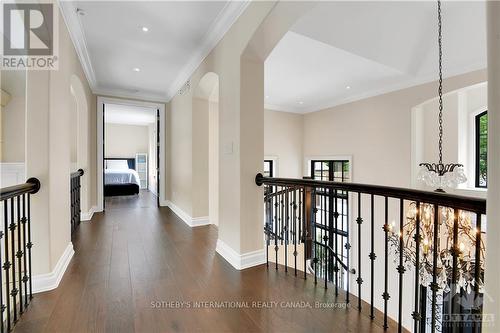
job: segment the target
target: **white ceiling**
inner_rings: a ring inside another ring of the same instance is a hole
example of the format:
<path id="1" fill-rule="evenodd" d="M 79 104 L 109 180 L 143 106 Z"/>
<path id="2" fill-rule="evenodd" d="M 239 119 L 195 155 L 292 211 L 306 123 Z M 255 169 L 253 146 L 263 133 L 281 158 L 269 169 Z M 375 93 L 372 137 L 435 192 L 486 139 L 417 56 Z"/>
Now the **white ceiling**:
<path id="1" fill-rule="evenodd" d="M 105 123 L 124 124 L 133 125 L 148 125 L 156 122 L 156 110 L 151 108 L 146 108 L 127 105 L 109 104 L 105 104 L 104 118 Z"/>
<path id="2" fill-rule="evenodd" d="M 278 110 L 305 113 L 435 80 L 437 76 L 437 42 L 436 5 L 434 1 L 415 2 L 324 2 L 318 4 L 301 18 L 296 23 L 275 48 L 265 62 L 265 85 L 266 107 Z M 451 76 L 486 67 L 485 3 L 481 1 L 469 2 L 447 2 L 442 3 L 443 19 L 444 76 Z"/>
<path id="3" fill-rule="evenodd" d="M 60 1 L 63 14 L 91 87 L 95 93 L 126 97 L 132 97 L 160 101 L 168 101 L 189 78 L 193 71 L 216 44 L 249 3 L 245 2 L 208 1 Z M 77 15 L 77 9 L 82 10 L 85 15 Z M 149 31 L 143 32 L 141 27 L 147 27 Z M 137 67 L 141 71 L 133 71 Z"/>

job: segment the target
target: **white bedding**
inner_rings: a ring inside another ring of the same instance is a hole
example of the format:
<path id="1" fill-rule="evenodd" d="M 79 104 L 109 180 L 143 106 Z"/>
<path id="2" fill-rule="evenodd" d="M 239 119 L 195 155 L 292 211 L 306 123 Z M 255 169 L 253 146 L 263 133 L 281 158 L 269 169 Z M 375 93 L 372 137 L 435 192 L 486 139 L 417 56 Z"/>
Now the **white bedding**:
<path id="1" fill-rule="evenodd" d="M 105 185 L 114 184 L 131 184 L 131 183 L 135 184 L 140 185 L 139 180 L 139 176 L 136 170 L 130 169 L 105 169 Z"/>

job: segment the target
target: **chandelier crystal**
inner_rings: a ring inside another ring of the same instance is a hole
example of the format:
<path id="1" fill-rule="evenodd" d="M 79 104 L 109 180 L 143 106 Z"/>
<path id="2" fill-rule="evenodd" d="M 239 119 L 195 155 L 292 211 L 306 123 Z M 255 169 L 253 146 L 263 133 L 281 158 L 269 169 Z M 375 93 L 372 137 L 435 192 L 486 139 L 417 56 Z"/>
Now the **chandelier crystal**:
<path id="1" fill-rule="evenodd" d="M 439 65 L 439 83 L 438 87 L 439 105 L 439 114 L 438 118 L 439 128 L 439 138 L 438 142 L 439 156 L 439 163 L 420 163 L 420 170 L 418 176 L 418 180 L 425 183 L 428 186 L 436 188 L 436 191 L 440 192 L 444 192 L 443 188 L 455 188 L 460 184 L 465 183 L 467 180 L 462 164 L 455 163 L 447 164 L 443 164 L 443 85 L 442 62 L 442 28 L 441 5 L 441 1 L 438 0 L 437 9 L 438 7 L 438 43 L 439 57 L 438 61 Z"/>
<path id="2" fill-rule="evenodd" d="M 406 216 L 406 222 L 403 226 L 402 231 L 396 230 L 394 223 L 389 226 L 389 239 L 396 264 L 398 254 L 402 249 L 405 269 L 409 270 L 415 267 L 417 250 L 419 252 L 420 282 L 422 286 L 428 287 L 432 281 L 433 273 L 433 252 L 437 251 L 437 283 L 440 290 L 446 293 L 450 291 L 450 282 L 452 274 L 453 244 L 454 209 L 441 206 L 436 213 L 433 204 L 420 204 L 419 209 L 413 201 L 408 208 Z M 458 214 L 458 237 L 457 241 L 458 261 L 458 286 L 470 293 L 475 283 L 475 271 L 476 263 L 481 263 L 480 271 L 484 273 L 485 245 L 482 237 L 477 236 L 482 232 L 475 227 L 475 222 L 472 218 L 472 214 L 461 210 Z M 416 216 L 420 216 L 419 230 L 420 238 L 420 248 L 417 249 L 414 237 L 416 233 Z M 438 243 L 434 244 L 434 214 L 438 214 Z M 480 258 L 475 258 L 475 246 L 480 237 Z M 479 279 L 479 291 L 483 293 L 483 280 Z M 404 239 L 402 248 L 400 248 L 400 238 Z"/>

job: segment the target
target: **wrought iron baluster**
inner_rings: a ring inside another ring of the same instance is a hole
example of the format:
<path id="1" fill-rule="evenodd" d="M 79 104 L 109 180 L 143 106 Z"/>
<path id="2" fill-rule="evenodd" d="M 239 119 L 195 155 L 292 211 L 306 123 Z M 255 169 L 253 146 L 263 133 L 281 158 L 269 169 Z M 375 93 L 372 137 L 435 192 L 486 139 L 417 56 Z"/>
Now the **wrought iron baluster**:
<path id="1" fill-rule="evenodd" d="M 4 314 L 6 306 L 4 305 L 3 296 L 3 274 L 0 270 L 0 329 L 2 333 L 4 332 Z M 4 207 L 4 211 L 5 213 L 4 218 L 7 219 L 6 212 L 6 201 L 2 201 L 2 203 Z M 2 239 L 4 236 L 4 232 L 0 230 L 0 247 L 1 247 L 1 243 Z M 2 253 L 1 248 L 0 249 L 0 265 L 2 262 Z"/>
<path id="2" fill-rule="evenodd" d="M 335 260 L 334 268 L 333 268 L 335 275 L 335 295 L 338 296 L 338 286 L 339 282 L 338 271 L 339 270 L 338 265 L 338 230 L 339 232 L 338 225 L 338 215 L 339 217 L 338 208 L 338 193 L 336 189 L 334 191 L 334 203 L 333 207 L 334 211 L 333 215 L 334 221 L 334 226 L 335 230 L 332 234 L 333 238 L 334 236 L 335 255 L 334 262 Z"/>
<path id="3" fill-rule="evenodd" d="M 437 273 L 438 249 L 439 245 L 438 241 L 439 227 L 439 206 L 434 204 L 434 214 L 433 237 L 433 259 L 432 278 L 432 282 L 430 286 L 432 293 L 432 298 L 431 321 L 431 328 L 434 333 L 436 329 L 436 318 L 437 296 L 438 287 L 437 280 Z"/>
<path id="4" fill-rule="evenodd" d="M 376 254 L 374 252 L 374 218 L 375 220 L 374 211 L 374 196 L 375 195 L 371 194 L 370 199 L 370 209 L 371 213 L 370 228 L 370 237 L 371 251 L 369 255 L 370 263 L 370 318 L 374 320 L 374 262 L 376 258 Z"/>
<path id="5" fill-rule="evenodd" d="M 308 227 L 309 224 L 312 220 L 312 216 L 311 211 L 312 207 L 310 206 L 311 202 L 311 192 L 309 188 L 304 187 L 302 191 L 303 193 L 302 198 L 303 196 L 302 208 L 303 206 L 302 224 L 303 222 L 302 231 L 302 235 L 304 247 L 303 265 L 304 269 L 304 279 L 307 279 L 307 261 L 310 251 L 311 251 L 308 238 L 311 234 L 308 234 L 310 226 Z M 307 206 L 309 203 L 309 209 Z"/>
<path id="6" fill-rule="evenodd" d="M 285 214 L 284 227 L 284 250 L 285 272 L 288 272 L 288 243 L 289 239 L 288 235 L 289 227 L 289 194 L 290 189 L 291 188 L 287 187 L 284 193 L 284 200 L 285 198 L 284 207 Z"/>
<path id="7" fill-rule="evenodd" d="M 28 289 L 27 282 L 28 284 L 27 267 L 27 253 L 26 230 L 26 224 L 27 220 L 26 215 L 26 199 L 27 195 L 23 193 L 22 198 L 22 231 L 23 237 L 22 235 L 23 241 L 23 265 L 24 269 L 23 273 L 24 291 L 24 302 L 26 308 L 28 304 Z"/>
<path id="8" fill-rule="evenodd" d="M 17 320 L 17 297 L 16 279 L 16 270 L 15 247 L 15 231 L 16 227 L 15 218 L 14 197 L 11 200 L 11 222 L 9 227 L 11 234 L 11 244 L 12 267 L 12 287 L 11 294 L 13 301 L 12 307 L 13 313 L 13 321 L 16 322 Z"/>
<path id="9" fill-rule="evenodd" d="M 419 278 L 420 264 L 420 220 L 421 216 L 420 211 L 420 202 L 416 202 L 416 211 L 415 234 L 414 236 L 416 252 L 415 259 L 415 270 L 414 293 L 414 310 L 412 314 L 412 317 L 414 321 L 414 332 L 418 332 L 419 323 L 421 316 L 419 312 L 419 296 L 420 282 Z"/>
<path id="10" fill-rule="evenodd" d="M 478 298 L 480 293 L 480 285 L 483 280 L 481 276 L 481 241 L 482 243 L 481 234 L 481 222 L 482 216 L 479 212 L 476 215 L 476 228 L 475 251 L 475 263 L 474 276 L 475 280 L 474 287 L 474 297 Z M 481 332 L 481 322 L 476 320 L 474 323 L 474 331 L 478 333 Z M 482 304 L 473 313 L 478 315 L 482 313 Z"/>
<path id="11" fill-rule="evenodd" d="M 297 218 L 298 218 L 297 211 L 298 206 L 297 203 L 297 191 L 301 190 L 296 188 L 293 192 L 293 229 L 294 249 L 294 254 L 293 252 L 294 258 L 294 275 L 297 276 L 297 228 L 297 223 L 300 223 Z M 299 196 L 300 196 L 300 192 L 299 192 Z"/>
<path id="12" fill-rule="evenodd" d="M 270 244 L 269 237 L 269 230 L 271 223 L 270 224 L 270 219 L 272 219 L 272 209 L 270 212 L 270 202 L 272 199 L 272 197 L 268 197 L 265 201 L 265 216 L 266 214 L 265 222 L 265 226 L 266 248 L 266 266 L 268 269 L 269 265 L 269 253 L 268 249 Z M 272 193 L 270 189 L 273 187 L 265 184 L 264 189 L 264 196 L 265 196 Z"/>
<path id="13" fill-rule="evenodd" d="M 387 305 L 388 301 L 390 297 L 388 290 L 388 241 L 389 243 L 388 237 L 390 229 L 389 225 L 388 214 L 388 197 L 386 196 L 384 201 L 385 211 L 385 217 L 384 234 L 385 240 L 384 238 L 385 243 L 384 260 L 384 292 L 382 296 L 384 300 L 384 323 L 383 325 L 384 329 L 388 329 L 387 320 L 388 322 Z"/>
<path id="14" fill-rule="evenodd" d="M 328 287 L 328 281 L 329 277 L 328 270 L 328 264 L 330 259 L 329 254 L 330 256 L 330 252 L 328 249 L 328 245 L 329 245 L 328 241 L 329 239 L 327 230 L 331 230 L 331 226 L 329 216 L 329 210 L 332 207 L 327 207 L 327 198 L 329 202 L 329 200 L 327 196 L 327 192 L 329 195 L 329 190 L 325 188 L 323 190 L 323 208 L 324 214 L 323 227 L 322 231 L 324 243 L 323 255 L 324 269 L 324 288 L 327 289 Z M 327 225 L 328 222 L 328 227 Z"/>
<path id="15" fill-rule="evenodd" d="M 312 221 L 311 225 L 312 231 L 311 233 L 313 238 L 311 243 L 313 246 L 314 251 L 313 252 L 314 275 L 314 283 L 317 284 L 317 264 L 318 260 L 317 255 L 316 232 L 317 231 L 316 224 L 316 214 L 318 210 L 316 206 L 316 188 L 313 188 L 311 192 L 311 196 L 312 216 Z"/>
<path id="16" fill-rule="evenodd" d="M 458 243 L 458 226 L 459 210 L 454 208 L 453 227 L 453 243 L 452 254 L 452 266 L 451 289 L 452 300 L 451 309 L 452 318 L 451 316 L 452 333 L 453 332 L 457 331 L 458 328 L 455 321 L 454 322 L 454 318 L 457 313 L 457 307 L 459 304 L 459 294 L 457 293 L 458 273 L 458 263 L 460 251 Z"/>
<path id="17" fill-rule="evenodd" d="M 28 242 L 27 246 L 28 250 L 28 262 L 29 272 L 28 276 L 29 280 L 29 294 L 30 302 L 33 297 L 32 288 L 32 253 L 31 249 L 33 245 L 31 241 L 31 201 L 30 194 L 27 194 L 27 214 L 28 236 Z"/>
<path id="18" fill-rule="evenodd" d="M 275 225 L 274 223 L 275 230 L 274 234 L 275 246 L 274 251 L 275 249 L 275 269 L 278 270 L 278 249 L 279 251 L 278 242 L 278 237 L 279 231 L 278 233 L 279 219 L 279 211 L 280 213 L 279 204 L 279 191 L 280 191 L 279 187 L 275 187 L 277 192 L 275 198 Z"/>
<path id="19" fill-rule="evenodd" d="M 11 296 L 10 293 L 10 267 L 11 265 L 9 261 L 9 230 L 8 221 L 9 213 L 8 215 L 9 200 L 4 200 L 4 230 L 5 234 L 4 243 L 5 257 L 5 261 L 2 268 L 4 269 L 5 273 L 5 290 L 6 306 L 5 310 L 7 311 L 6 320 L 7 318 L 7 331 L 11 331 L 11 315 L 10 300 Z M 14 199 L 10 198 L 11 202 Z M 12 215 L 12 208 L 11 213 Z"/>
<path id="20" fill-rule="evenodd" d="M 350 221 L 349 200 L 349 192 L 346 191 L 346 221 L 347 241 L 345 246 L 346 250 L 346 263 L 348 268 L 346 272 L 346 303 L 349 304 L 350 300 L 350 256 L 349 254 L 351 246 L 349 236 L 350 238 L 349 228 L 350 230 Z"/>
<path id="21" fill-rule="evenodd" d="M 361 226 L 363 222 L 363 220 L 361 216 L 361 192 L 358 192 L 358 215 L 357 219 L 358 229 L 358 276 L 356 280 L 358 285 L 358 308 L 361 312 L 362 308 L 361 287 L 363 280 L 361 276 L 361 271 L 362 273 L 361 266 Z"/>
<path id="22" fill-rule="evenodd" d="M 399 296 L 398 311 L 398 333 L 402 333 L 402 308 L 403 302 L 402 304 L 403 296 L 403 276 L 406 270 L 403 264 L 403 252 L 404 248 L 403 237 L 404 215 L 404 200 L 400 198 L 400 210 L 399 233 L 399 264 L 397 269 L 399 276 L 399 293 L 398 298 Z"/>
<path id="23" fill-rule="evenodd" d="M 18 260 L 18 280 L 19 292 L 18 290 L 19 296 L 19 310 L 20 316 L 23 312 L 23 308 L 22 285 L 22 262 L 23 252 L 21 249 L 22 240 L 21 242 L 21 227 L 22 223 L 21 210 L 21 196 L 17 196 L 17 200 L 17 251 L 16 256 Z"/>

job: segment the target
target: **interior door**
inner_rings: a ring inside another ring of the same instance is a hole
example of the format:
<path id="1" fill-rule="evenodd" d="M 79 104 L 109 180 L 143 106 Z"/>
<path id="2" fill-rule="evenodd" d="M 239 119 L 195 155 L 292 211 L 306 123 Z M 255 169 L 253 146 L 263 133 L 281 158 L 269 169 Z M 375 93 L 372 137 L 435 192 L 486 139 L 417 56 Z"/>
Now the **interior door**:
<path id="1" fill-rule="evenodd" d="M 103 171 L 102 179 L 103 199 L 103 211 L 105 211 L 105 199 L 104 194 L 105 174 L 105 162 L 104 157 L 106 153 L 105 148 L 105 104 L 103 104 L 103 108 L 102 127 L 102 132 L 103 130 L 102 137 L 103 137 L 102 144 L 102 153 L 103 151 L 102 158 L 102 162 L 101 160 L 102 166 L 102 173 Z"/>
<path id="2" fill-rule="evenodd" d="M 160 183 L 161 179 L 160 178 L 160 113 L 159 109 L 157 109 L 156 120 L 156 171 L 156 184 L 157 202 L 157 206 L 160 207 Z"/>

